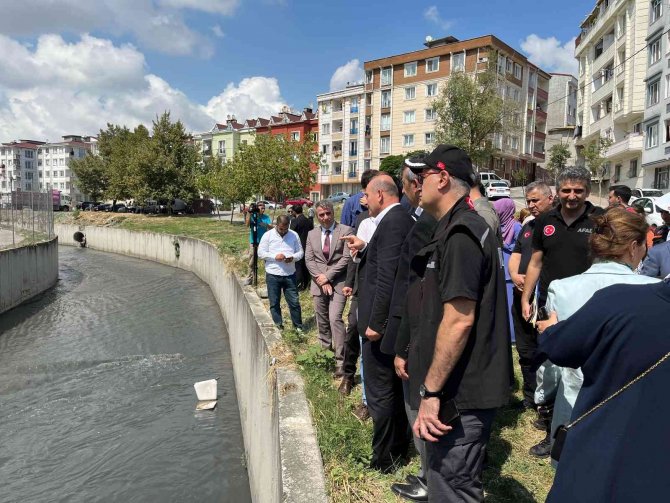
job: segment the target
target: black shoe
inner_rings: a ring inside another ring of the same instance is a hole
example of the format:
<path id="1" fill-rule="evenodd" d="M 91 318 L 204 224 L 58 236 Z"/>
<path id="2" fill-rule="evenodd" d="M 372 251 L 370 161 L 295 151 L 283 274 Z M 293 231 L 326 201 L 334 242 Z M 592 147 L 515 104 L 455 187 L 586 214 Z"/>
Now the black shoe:
<path id="1" fill-rule="evenodd" d="M 533 427 L 541 431 L 546 431 L 546 425 L 545 420 L 539 417 L 537 417 L 532 423 Z"/>
<path id="2" fill-rule="evenodd" d="M 543 440 L 534 446 L 529 449 L 529 454 L 535 457 L 542 458 L 549 457 L 551 450 L 550 435 L 548 434 Z"/>
<path id="3" fill-rule="evenodd" d="M 393 484 L 391 487 L 392 492 L 407 500 L 414 501 L 428 501 L 428 492 L 426 487 L 417 480 L 417 482 L 413 484 Z"/>

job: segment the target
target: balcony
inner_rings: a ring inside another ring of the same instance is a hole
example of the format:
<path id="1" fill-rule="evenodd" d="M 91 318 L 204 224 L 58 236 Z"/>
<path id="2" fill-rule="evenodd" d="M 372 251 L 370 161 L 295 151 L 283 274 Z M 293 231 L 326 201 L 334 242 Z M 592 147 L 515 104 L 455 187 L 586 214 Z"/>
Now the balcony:
<path id="1" fill-rule="evenodd" d="M 352 157 L 357 157 L 358 155 L 358 154 L 357 150 L 350 150 L 349 152 L 349 156 Z"/>
<path id="2" fill-rule="evenodd" d="M 343 137 L 343 130 L 341 129 L 339 130 L 335 130 L 333 131 L 331 136 L 333 141 L 341 141 Z"/>
<path id="3" fill-rule="evenodd" d="M 333 109 L 332 114 L 332 118 L 333 120 L 342 119 L 343 117 L 343 109 L 341 108 L 339 109 Z"/>
<path id="4" fill-rule="evenodd" d="M 374 88 L 373 82 L 366 82 L 365 85 L 365 91 L 372 91 Z"/>
<path id="5" fill-rule="evenodd" d="M 545 160 L 545 153 L 541 152 L 533 152 L 533 157 L 534 157 L 538 159 Z"/>
<path id="6" fill-rule="evenodd" d="M 342 157 L 342 151 L 340 150 L 334 150 L 332 156 L 333 154 L 333 159 L 341 159 Z"/>
<path id="7" fill-rule="evenodd" d="M 347 178 L 350 179 L 357 179 L 358 177 L 357 172 L 355 171 L 349 171 L 347 174 Z"/>
<path id="8" fill-rule="evenodd" d="M 351 106 L 350 109 L 350 113 L 355 114 L 357 114 L 359 111 L 359 107 L 357 106 Z"/>
<path id="9" fill-rule="evenodd" d="M 350 130 L 350 134 L 353 135 L 357 135 L 359 130 L 357 129 L 359 128 L 351 128 Z"/>
<path id="10" fill-rule="evenodd" d="M 546 134 L 540 131 L 535 131 L 534 136 L 535 134 L 535 138 L 540 139 L 546 139 Z"/>
<path id="11" fill-rule="evenodd" d="M 617 157 L 624 156 L 631 152 L 641 152 L 644 147 L 644 135 L 641 133 L 630 133 L 623 139 L 612 144 L 605 152 L 605 157 L 609 160 L 615 160 Z"/>
<path id="12" fill-rule="evenodd" d="M 370 137 L 371 135 L 371 126 L 366 126 L 365 129 L 365 137 Z"/>
<path id="13" fill-rule="evenodd" d="M 368 149 L 364 151 L 364 159 L 371 159 L 371 151 L 372 150 Z"/>
<path id="14" fill-rule="evenodd" d="M 548 92 L 538 87 L 537 90 L 537 98 L 540 99 L 547 101 L 549 96 L 548 97 Z"/>
<path id="15" fill-rule="evenodd" d="M 544 119 L 546 122 L 547 117 L 547 113 L 540 108 L 536 108 L 536 110 L 535 111 L 537 120 L 539 120 Z"/>

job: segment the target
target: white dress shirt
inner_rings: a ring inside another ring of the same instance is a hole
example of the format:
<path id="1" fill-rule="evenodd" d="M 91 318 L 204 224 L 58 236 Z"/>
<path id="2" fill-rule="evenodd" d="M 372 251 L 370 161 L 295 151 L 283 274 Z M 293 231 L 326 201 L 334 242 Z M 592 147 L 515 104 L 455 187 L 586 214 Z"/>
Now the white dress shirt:
<path id="1" fill-rule="evenodd" d="M 362 221 L 359 226 L 356 234 L 358 238 L 365 242 L 364 248 L 351 258 L 355 264 L 361 262 L 361 256 L 367 245 L 372 238 L 376 229 L 377 225 L 374 217 L 369 217 Z"/>
<path id="2" fill-rule="evenodd" d="M 283 237 L 278 233 L 276 227 L 263 235 L 258 247 L 258 257 L 266 262 L 265 268 L 266 273 L 279 276 L 289 276 L 295 273 L 295 262 L 302 259 L 304 255 L 299 236 L 295 231 L 289 230 Z M 287 263 L 283 261 L 279 261 L 274 258 L 280 253 L 287 257 L 292 257 L 293 261 Z"/>
<path id="3" fill-rule="evenodd" d="M 321 243 L 322 251 L 324 246 L 325 242 L 326 231 L 330 231 L 331 246 L 331 250 L 332 250 L 333 244 L 332 240 L 333 238 L 333 234 L 335 227 L 335 223 L 334 221 L 330 228 L 326 229 L 325 230 L 322 226 L 321 229 Z"/>
<path id="4" fill-rule="evenodd" d="M 376 226 L 380 226 L 379 225 L 388 212 L 393 208 L 400 205 L 400 203 L 394 203 L 389 206 L 382 211 L 375 217 L 374 216 L 375 224 Z"/>

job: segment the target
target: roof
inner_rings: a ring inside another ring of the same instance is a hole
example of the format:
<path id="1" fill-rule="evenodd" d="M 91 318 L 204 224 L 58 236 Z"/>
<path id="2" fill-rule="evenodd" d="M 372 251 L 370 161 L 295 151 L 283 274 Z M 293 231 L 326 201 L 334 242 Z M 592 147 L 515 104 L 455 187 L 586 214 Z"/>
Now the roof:
<path id="1" fill-rule="evenodd" d="M 25 142 L 18 142 L 14 143 L 3 143 L 2 146 L 5 147 L 16 148 L 33 149 L 37 149 L 42 143 L 38 144 Z"/>

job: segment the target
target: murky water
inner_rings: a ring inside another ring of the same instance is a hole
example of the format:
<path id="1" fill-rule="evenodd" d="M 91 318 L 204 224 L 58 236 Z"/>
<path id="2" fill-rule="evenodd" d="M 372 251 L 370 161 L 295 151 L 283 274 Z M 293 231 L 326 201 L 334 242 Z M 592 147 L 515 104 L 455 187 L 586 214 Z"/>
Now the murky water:
<path id="1" fill-rule="evenodd" d="M 90 250 L 60 247 L 60 280 L 57 287 L 39 298 L 0 316 L 0 501 L 45 502 L 62 501 L 177 502 L 250 502 L 242 436 L 227 337 L 217 304 L 207 286 L 190 273 L 149 262 Z M 196 398 L 192 383 L 217 376 L 219 401 L 216 410 L 195 412 Z"/>

